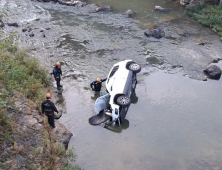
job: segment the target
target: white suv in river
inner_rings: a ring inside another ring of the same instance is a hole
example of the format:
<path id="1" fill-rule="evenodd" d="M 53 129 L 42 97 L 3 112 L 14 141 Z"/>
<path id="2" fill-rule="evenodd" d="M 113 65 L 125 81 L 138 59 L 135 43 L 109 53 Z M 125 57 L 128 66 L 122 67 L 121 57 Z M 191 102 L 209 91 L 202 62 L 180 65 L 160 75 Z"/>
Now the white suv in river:
<path id="1" fill-rule="evenodd" d="M 108 94 L 105 95 L 98 98 L 95 103 L 95 110 L 97 114 L 97 115 L 89 119 L 90 124 L 94 125 L 106 122 L 108 120 L 110 120 L 109 123 L 106 123 L 108 126 L 118 121 L 120 123 L 122 122 L 125 117 L 131 102 L 130 97 L 132 92 L 135 90 L 137 82 L 136 75 L 138 73 L 141 71 L 141 66 L 133 61 L 131 60 L 124 60 L 122 61 L 117 63 L 113 66 L 108 75 L 106 82 L 106 87 Z"/>

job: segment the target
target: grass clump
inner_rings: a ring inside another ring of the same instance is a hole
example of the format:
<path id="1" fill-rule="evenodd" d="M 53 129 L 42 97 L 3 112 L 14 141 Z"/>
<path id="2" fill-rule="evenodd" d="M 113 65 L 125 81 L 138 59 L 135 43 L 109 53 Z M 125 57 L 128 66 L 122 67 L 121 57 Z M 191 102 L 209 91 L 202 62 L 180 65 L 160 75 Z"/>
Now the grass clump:
<path id="1" fill-rule="evenodd" d="M 5 86 L 5 87 L 9 92 L 13 93 L 13 90 L 16 90 L 22 93 L 28 98 L 34 101 L 35 103 L 40 104 L 41 101 L 44 97 L 45 92 L 45 88 L 49 85 L 49 82 L 47 78 L 47 72 L 41 67 L 39 65 L 36 59 L 30 58 L 28 58 L 25 51 L 19 50 L 15 45 L 11 45 L 13 44 L 11 39 L 9 38 L 2 40 L 0 43 L 0 78 Z"/>
<path id="2" fill-rule="evenodd" d="M 218 32 L 221 37 L 221 41 L 222 39 L 222 6 L 210 5 L 196 5 L 198 6 L 191 7 L 188 9 L 187 10 L 187 14 L 189 15 L 196 20 L 202 24 L 206 26 L 208 26 L 214 29 Z"/>

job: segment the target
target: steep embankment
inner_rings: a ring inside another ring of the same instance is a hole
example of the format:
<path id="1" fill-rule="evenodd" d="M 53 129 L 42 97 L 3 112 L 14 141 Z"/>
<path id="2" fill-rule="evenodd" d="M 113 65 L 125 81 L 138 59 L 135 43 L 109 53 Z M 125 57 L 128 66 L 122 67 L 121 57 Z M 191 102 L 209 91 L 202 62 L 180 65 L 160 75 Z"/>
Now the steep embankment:
<path id="1" fill-rule="evenodd" d="M 56 129 L 51 129 L 47 124 L 46 118 L 40 114 L 39 109 L 40 103 L 44 96 L 45 92 L 49 90 L 49 81 L 45 70 L 39 66 L 36 60 L 28 58 L 26 53 L 20 50 L 15 46 L 13 44 L 13 38 L 8 38 L 0 41 L 0 122 L 0 169 L 59 169 L 70 167 L 68 164 L 68 157 L 74 158 L 74 154 L 71 152 L 66 153 L 66 149 L 69 141 L 72 135 L 63 125 L 56 123 Z"/>

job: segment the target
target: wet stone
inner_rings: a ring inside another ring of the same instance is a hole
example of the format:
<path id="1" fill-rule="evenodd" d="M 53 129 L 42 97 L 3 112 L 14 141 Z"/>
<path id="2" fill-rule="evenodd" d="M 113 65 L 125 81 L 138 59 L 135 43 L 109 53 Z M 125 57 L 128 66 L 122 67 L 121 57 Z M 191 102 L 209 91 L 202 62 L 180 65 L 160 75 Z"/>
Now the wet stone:
<path id="1" fill-rule="evenodd" d="M 16 23 L 7 23 L 8 26 L 17 27 L 18 27 L 20 26 Z"/>
<path id="2" fill-rule="evenodd" d="M 128 11 L 124 12 L 124 15 L 128 16 L 126 17 L 131 17 L 136 14 L 136 12 L 132 10 L 126 10 Z"/>
<path id="3" fill-rule="evenodd" d="M 3 23 L 4 22 L 0 20 L 0 28 L 2 28 L 6 25 Z"/>
<path id="4" fill-rule="evenodd" d="M 203 71 L 207 76 L 208 78 L 212 79 L 219 80 L 221 76 L 221 70 L 218 66 L 214 65 L 210 66 L 208 68 Z"/>
<path id="5" fill-rule="evenodd" d="M 151 30 L 147 29 L 144 33 L 147 37 L 153 37 L 159 39 L 165 36 L 165 33 L 162 29 L 159 28 Z"/>
<path id="6" fill-rule="evenodd" d="M 27 28 L 23 28 L 22 31 L 22 32 L 26 32 L 28 29 Z"/>
<path id="7" fill-rule="evenodd" d="M 28 35 L 31 37 L 34 37 L 34 33 L 32 33 Z"/>
<path id="8" fill-rule="evenodd" d="M 160 6 L 155 6 L 154 10 L 155 8 L 155 11 L 162 12 L 168 12 L 169 10 L 170 9 L 163 8 Z"/>
<path id="9" fill-rule="evenodd" d="M 96 12 L 100 12 L 111 11 L 111 7 L 109 6 L 103 6 L 105 7 L 100 7 L 96 8 Z"/>
<path id="10" fill-rule="evenodd" d="M 221 60 L 222 60 L 221 58 L 215 58 L 217 59 L 213 59 L 211 63 L 217 63 Z"/>

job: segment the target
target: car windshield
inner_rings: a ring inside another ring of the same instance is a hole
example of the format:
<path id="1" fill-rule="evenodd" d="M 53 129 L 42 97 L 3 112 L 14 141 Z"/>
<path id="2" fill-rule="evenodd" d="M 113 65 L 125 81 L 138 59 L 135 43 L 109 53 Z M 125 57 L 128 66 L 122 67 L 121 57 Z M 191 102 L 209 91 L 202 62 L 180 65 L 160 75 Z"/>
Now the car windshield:
<path id="1" fill-rule="evenodd" d="M 111 72 L 109 78 L 113 76 L 117 70 L 118 70 L 119 66 L 115 66 Z"/>

